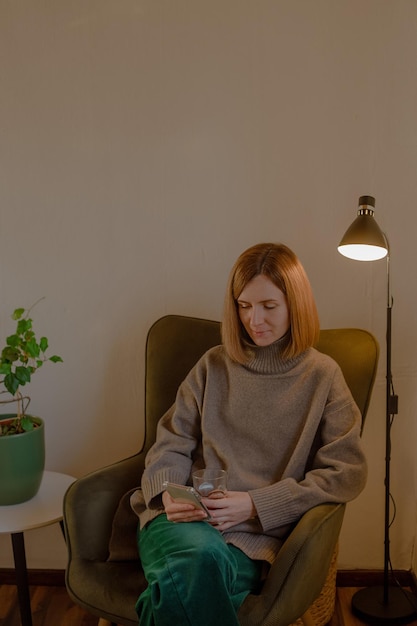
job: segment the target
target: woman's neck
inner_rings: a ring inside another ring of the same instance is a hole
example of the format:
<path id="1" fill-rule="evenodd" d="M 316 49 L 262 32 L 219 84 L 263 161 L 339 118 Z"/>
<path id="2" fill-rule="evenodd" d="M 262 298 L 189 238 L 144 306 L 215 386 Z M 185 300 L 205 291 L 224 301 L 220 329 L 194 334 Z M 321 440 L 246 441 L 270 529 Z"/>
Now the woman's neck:
<path id="1" fill-rule="evenodd" d="M 247 369 L 262 374 L 272 374 L 285 372 L 292 368 L 300 359 L 300 356 L 292 358 L 287 358 L 283 356 L 286 349 L 291 339 L 290 329 L 285 335 L 273 343 L 266 346 L 258 346 L 252 342 L 245 340 L 245 344 L 248 354 L 248 360 L 243 366 Z"/>

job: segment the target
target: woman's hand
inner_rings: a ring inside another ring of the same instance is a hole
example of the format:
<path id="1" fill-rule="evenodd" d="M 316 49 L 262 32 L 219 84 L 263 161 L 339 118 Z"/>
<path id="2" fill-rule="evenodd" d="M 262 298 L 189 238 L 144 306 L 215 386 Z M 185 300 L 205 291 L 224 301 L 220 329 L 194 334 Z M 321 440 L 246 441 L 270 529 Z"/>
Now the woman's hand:
<path id="1" fill-rule="evenodd" d="M 249 519 L 256 517 L 257 514 L 256 509 L 250 496 L 247 492 L 241 492 L 227 491 L 224 497 L 220 498 L 204 498 L 203 501 L 209 511 L 212 518 L 209 523 L 222 531 L 226 530 Z"/>
<path id="2" fill-rule="evenodd" d="M 224 497 L 218 498 L 202 498 L 203 501 L 210 513 L 212 520 L 206 520 L 220 531 L 226 530 L 249 519 L 256 517 L 256 510 L 252 500 L 247 492 L 239 492 L 227 491 Z M 162 495 L 162 500 L 168 520 L 174 522 L 186 522 L 203 521 L 207 519 L 206 514 L 203 510 L 195 508 L 192 504 L 181 503 L 175 500 L 165 491 Z"/>
<path id="3" fill-rule="evenodd" d="M 201 521 L 207 518 L 206 514 L 203 510 L 195 508 L 192 504 L 181 503 L 175 500 L 165 491 L 162 493 L 162 500 L 168 520 L 174 522 L 184 522 Z"/>

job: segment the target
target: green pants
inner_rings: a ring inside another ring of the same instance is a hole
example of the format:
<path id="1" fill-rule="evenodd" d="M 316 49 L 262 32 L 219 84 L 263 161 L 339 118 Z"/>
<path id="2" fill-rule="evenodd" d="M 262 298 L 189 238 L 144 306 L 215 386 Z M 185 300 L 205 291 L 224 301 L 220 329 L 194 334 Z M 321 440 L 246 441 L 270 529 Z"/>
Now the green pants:
<path id="1" fill-rule="evenodd" d="M 258 589 L 260 584 L 262 565 L 261 561 L 253 561 L 237 548 L 226 543 L 219 531 L 204 522 L 177 523 L 169 522 L 163 513 L 139 532 L 139 549 L 141 560 L 148 586 L 138 599 L 136 609 L 141 626 L 238 626 L 237 611 L 247 594 Z"/>

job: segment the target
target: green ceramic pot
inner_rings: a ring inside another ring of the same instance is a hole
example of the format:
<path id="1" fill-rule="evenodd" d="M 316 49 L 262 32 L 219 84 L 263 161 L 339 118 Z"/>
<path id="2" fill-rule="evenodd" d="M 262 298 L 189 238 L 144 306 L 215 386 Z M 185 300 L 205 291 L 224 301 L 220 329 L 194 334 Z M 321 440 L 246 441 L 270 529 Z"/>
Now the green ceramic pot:
<path id="1" fill-rule="evenodd" d="M 45 462 L 44 421 L 40 418 L 36 418 L 39 426 L 31 431 L 19 434 L 0 437 L 0 505 L 9 505 L 22 503 L 34 497 L 38 491 L 42 480 Z M 11 415 L 0 415 L 0 420 L 10 419 Z"/>

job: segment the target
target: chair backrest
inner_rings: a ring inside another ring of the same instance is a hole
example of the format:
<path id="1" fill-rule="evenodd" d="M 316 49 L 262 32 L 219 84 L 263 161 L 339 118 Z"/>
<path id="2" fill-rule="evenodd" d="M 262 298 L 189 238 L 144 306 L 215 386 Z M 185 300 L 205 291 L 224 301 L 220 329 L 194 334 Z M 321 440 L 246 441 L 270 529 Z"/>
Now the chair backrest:
<path id="1" fill-rule="evenodd" d="M 318 350 L 332 357 L 340 366 L 347 384 L 362 415 L 362 429 L 366 417 L 376 376 L 379 354 L 379 344 L 373 335 L 365 330 L 354 328 L 344 328 L 342 329 L 327 329 L 321 330 L 317 346 Z"/>
<path id="2" fill-rule="evenodd" d="M 157 422 L 173 403 L 179 386 L 198 359 L 210 348 L 221 343 L 220 322 L 177 315 L 168 315 L 157 320 L 149 330 L 146 347 L 145 412 L 145 438 L 144 449 L 148 449 L 155 440 Z M 322 352 L 330 355 L 340 365 L 347 383 L 360 410 L 364 421 L 368 408 L 376 373 L 379 350 L 377 341 L 369 332 L 359 329 L 327 329 L 321 331 L 317 348 Z"/>
<path id="3" fill-rule="evenodd" d="M 146 348 L 145 399 L 145 441 L 144 446 L 146 450 L 155 442 L 157 422 L 173 403 L 179 386 L 193 366 L 208 349 L 221 343 L 220 322 L 176 315 L 167 315 L 156 321 L 150 329 L 148 333 Z"/>

